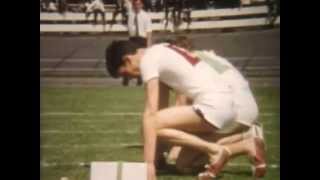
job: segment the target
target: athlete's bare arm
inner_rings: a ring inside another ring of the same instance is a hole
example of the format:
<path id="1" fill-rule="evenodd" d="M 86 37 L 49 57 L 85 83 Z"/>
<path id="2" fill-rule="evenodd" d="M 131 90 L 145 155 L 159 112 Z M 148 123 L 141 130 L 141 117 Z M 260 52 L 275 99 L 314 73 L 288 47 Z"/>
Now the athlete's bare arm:
<path id="1" fill-rule="evenodd" d="M 155 174 L 155 168 L 154 164 L 155 160 L 156 140 L 156 136 L 155 123 L 154 117 L 159 108 L 159 82 L 158 78 L 155 78 L 148 81 L 145 86 L 145 108 L 143 116 L 143 128 L 144 150 L 144 159 L 147 164 L 148 172 L 148 180 L 154 180 L 156 179 Z"/>

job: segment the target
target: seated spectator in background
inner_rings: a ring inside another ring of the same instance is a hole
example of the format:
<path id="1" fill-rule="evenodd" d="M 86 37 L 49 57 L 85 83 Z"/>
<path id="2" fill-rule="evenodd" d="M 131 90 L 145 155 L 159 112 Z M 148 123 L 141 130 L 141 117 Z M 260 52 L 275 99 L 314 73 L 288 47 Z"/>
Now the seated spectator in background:
<path id="1" fill-rule="evenodd" d="M 91 4 L 90 0 L 86 0 L 84 4 L 84 12 L 87 12 L 89 9 Z"/>
<path id="2" fill-rule="evenodd" d="M 175 27 L 179 26 L 182 22 L 183 21 L 187 22 L 188 24 L 188 26 L 191 22 L 191 4 L 196 2 L 192 1 L 194 0 L 164 0 L 165 18 L 165 24 L 166 28 L 168 26 L 169 18 L 169 11 L 171 8 L 171 16 Z M 182 16 L 183 14 L 183 18 Z"/>
<path id="3" fill-rule="evenodd" d="M 215 0 L 214 3 L 214 5 L 216 9 L 227 8 L 239 8 L 241 5 L 241 1 L 239 0 L 227 0 L 229 1 L 223 0 Z"/>
<path id="4" fill-rule="evenodd" d="M 126 7 L 128 3 L 129 2 L 125 2 L 130 0 L 116 0 L 115 3 L 116 3 L 116 7 L 113 13 L 112 20 L 111 19 L 111 24 L 114 24 L 116 22 L 116 18 L 119 13 L 121 13 L 122 17 L 122 22 L 123 24 L 127 24 L 128 17 L 127 12 L 127 7 Z"/>
<path id="5" fill-rule="evenodd" d="M 158 12 L 162 11 L 163 9 L 163 0 L 156 0 L 155 7 L 155 11 Z"/>
<path id="6" fill-rule="evenodd" d="M 261 2 L 268 1 L 270 0 L 240 0 L 240 4 L 241 6 L 246 5 L 252 5 L 250 4 Z"/>
<path id="7" fill-rule="evenodd" d="M 152 43 L 152 24 L 150 16 L 143 10 L 143 5 L 142 0 L 134 0 L 130 1 L 128 0 L 126 1 L 126 5 L 128 10 L 128 25 L 129 39 L 133 41 L 139 40 L 139 44 L 142 40 L 146 46 L 150 46 Z M 127 77 L 123 77 L 123 85 L 126 86 L 129 84 L 129 78 Z M 138 77 L 137 84 L 137 85 L 141 85 L 142 83 L 141 77 Z"/>
<path id="8" fill-rule="evenodd" d="M 154 12 L 156 11 L 156 7 L 158 2 L 157 1 L 159 0 L 143 0 L 144 8 L 146 11 L 150 12 Z"/>
<path id="9" fill-rule="evenodd" d="M 141 2 L 145 5 L 144 6 L 145 11 L 149 12 L 152 11 L 152 0 L 144 0 Z"/>
<path id="10" fill-rule="evenodd" d="M 57 12 L 57 10 L 56 3 L 52 1 L 50 1 L 48 7 L 48 12 Z"/>
<path id="11" fill-rule="evenodd" d="M 241 0 L 241 6 L 246 5 L 250 5 L 252 2 L 252 0 Z"/>
<path id="12" fill-rule="evenodd" d="M 179 17 L 180 15 L 176 16 L 177 12 L 179 13 L 177 14 L 181 14 L 181 12 L 179 11 L 181 4 L 182 1 L 176 0 L 164 0 L 164 4 L 165 18 L 165 27 L 167 27 L 169 22 L 169 17 L 170 9 L 172 9 L 171 12 L 171 16 L 173 20 L 174 25 L 177 25 L 177 17 Z"/>
<path id="13" fill-rule="evenodd" d="M 188 23 L 188 26 L 191 22 L 191 16 L 192 8 L 191 6 L 194 0 L 184 0 L 183 3 L 183 9 L 185 10 L 184 13 L 184 18 L 183 16 L 182 20 Z"/>
<path id="14" fill-rule="evenodd" d="M 44 0 L 40 0 L 40 12 L 42 12 L 46 11 L 46 7 L 45 2 L 42 1 Z"/>
<path id="15" fill-rule="evenodd" d="M 59 13 L 64 14 L 67 10 L 67 4 L 66 0 L 58 0 L 58 9 Z"/>
<path id="16" fill-rule="evenodd" d="M 105 12 L 104 3 L 100 0 L 93 0 L 88 6 L 87 4 L 86 14 L 86 18 L 88 18 L 92 12 L 93 14 L 94 12 L 94 24 L 97 24 L 97 18 L 98 14 L 100 14 L 102 18 L 103 24 L 105 24 Z"/>

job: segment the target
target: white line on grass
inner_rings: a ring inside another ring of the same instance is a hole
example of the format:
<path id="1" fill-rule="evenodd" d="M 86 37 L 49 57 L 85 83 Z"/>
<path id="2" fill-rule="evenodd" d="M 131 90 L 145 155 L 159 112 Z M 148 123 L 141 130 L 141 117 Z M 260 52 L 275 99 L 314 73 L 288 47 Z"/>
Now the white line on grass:
<path id="1" fill-rule="evenodd" d="M 42 134 L 120 134 L 118 133 L 125 134 L 136 134 L 140 133 L 140 130 L 124 130 L 126 131 L 118 130 L 108 130 L 98 131 L 94 130 L 90 131 L 80 131 L 82 130 L 74 131 L 70 131 L 52 130 L 43 130 L 39 132 Z"/>
<path id="2" fill-rule="evenodd" d="M 82 144 L 64 145 L 41 145 L 40 148 L 56 148 L 60 149 L 61 148 L 65 149 L 74 148 L 123 148 L 138 147 L 142 147 L 142 144 L 140 143 L 119 143 L 117 144 Z"/>
<path id="3" fill-rule="evenodd" d="M 87 112 L 83 113 L 79 112 L 48 112 L 46 113 L 41 113 L 41 116 L 123 116 L 128 115 L 135 116 L 139 116 L 143 113 L 139 112 L 96 112 L 98 113 L 91 112 Z"/>
<path id="4" fill-rule="evenodd" d="M 63 163 L 51 162 L 51 163 L 42 161 L 44 162 L 40 162 L 40 166 L 43 167 L 48 167 L 65 166 L 78 166 L 82 167 L 85 166 L 89 167 L 90 165 L 90 163 L 84 162 L 77 162 Z M 231 162 L 227 164 L 227 166 L 234 167 L 251 167 L 251 164 L 247 163 L 231 163 Z M 273 169 L 281 168 L 280 167 L 280 165 L 276 164 L 268 164 L 268 168 Z"/>

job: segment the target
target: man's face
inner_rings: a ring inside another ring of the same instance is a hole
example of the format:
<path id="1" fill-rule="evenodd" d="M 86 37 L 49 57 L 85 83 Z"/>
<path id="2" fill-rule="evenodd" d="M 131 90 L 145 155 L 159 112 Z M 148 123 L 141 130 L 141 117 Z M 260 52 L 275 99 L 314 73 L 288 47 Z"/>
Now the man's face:
<path id="1" fill-rule="evenodd" d="M 132 58 L 134 57 L 129 56 L 125 56 L 123 60 L 125 62 L 119 67 L 118 72 L 118 74 L 123 77 L 124 76 L 134 77 L 138 77 L 140 76 L 140 72 L 137 66 L 133 63 L 133 59 Z"/>
<path id="2" fill-rule="evenodd" d="M 136 12 L 138 12 L 143 8 L 143 4 L 141 0 L 133 0 L 133 7 Z"/>

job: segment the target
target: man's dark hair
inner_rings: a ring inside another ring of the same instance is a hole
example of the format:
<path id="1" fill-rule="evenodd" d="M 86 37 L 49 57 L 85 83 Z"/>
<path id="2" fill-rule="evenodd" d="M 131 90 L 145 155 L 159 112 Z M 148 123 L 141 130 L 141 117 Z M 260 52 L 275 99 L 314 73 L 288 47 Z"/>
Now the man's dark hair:
<path id="1" fill-rule="evenodd" d="M 124 63 L 123 58 L 125 55 L 134 54 L 139 47 L 140 49 L 140 45 L 134 42 L 121 40 L 122 41 L 113 41 L 106 49 L 105 53 L 105 57 L 106 63 L 105 62 L 106 68 L 106 69 L 113 78 L 117 78 L 119 77 L 118 70 L 120 66 Z"/>

